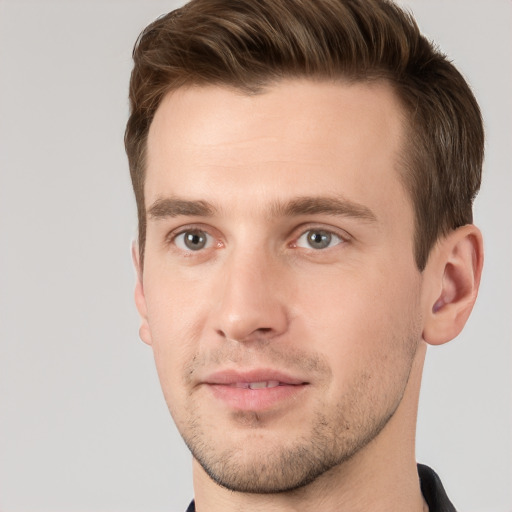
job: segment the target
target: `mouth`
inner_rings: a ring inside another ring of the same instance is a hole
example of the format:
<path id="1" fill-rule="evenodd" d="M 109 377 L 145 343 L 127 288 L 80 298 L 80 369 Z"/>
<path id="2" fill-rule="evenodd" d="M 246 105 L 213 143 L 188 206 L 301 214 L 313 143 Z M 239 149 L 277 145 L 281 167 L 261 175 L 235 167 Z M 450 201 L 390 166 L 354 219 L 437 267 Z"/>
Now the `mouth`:
<path id="1" fill-rule="evenodd" d="M 233 384 L 229 384 L 229 386 L 245 389 L 253 389 L 251 390 L 257 389 L 274 388 L 281 385 L 287 385 L 278 381 L 262 381 L 260 382 L 237 382 Z"/>
<path id="2" fill-rule="evenodd" d="M 215 399 L 230 410 L 262 412 L 266 410 L 282 408 L 295 402 L 296 398 L 309 386 L 309 382 L 305 381 L 300 378 L 288 375 L 272 370 L 257 370 L 248 372 L 230 371 L 217 372 L 207 377 L 204 383 Z"/>

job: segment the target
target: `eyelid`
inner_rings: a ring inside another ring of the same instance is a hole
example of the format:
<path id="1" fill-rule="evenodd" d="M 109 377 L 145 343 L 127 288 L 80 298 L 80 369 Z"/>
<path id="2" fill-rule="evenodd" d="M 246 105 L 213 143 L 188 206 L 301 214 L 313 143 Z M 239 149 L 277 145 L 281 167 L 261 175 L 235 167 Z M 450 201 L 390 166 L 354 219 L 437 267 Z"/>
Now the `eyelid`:
<path id="1" fill-rule="evenodd" d="M 164 243 L 168 246 L 173 245 L 178 251 L 188 253 L 201 252 L 212 247 L 219 248 L 224 246 L 221 235 L 214 229 L 210 226 L 199 223 L 191 223 L 189 224 L 181 225 L 169 231 L 165 237 Z M 346 231 L 340 228 L 320 223 L 305 223 L 295 228 L 291 236 L 292 241 L 288 243 L 288 247 L 297 247 L 297 242 L 300 237 L 311 231 L 323 231 L 339 238 L 344 243 L 349 242 L 353 237 Z M 197 251 L 177 247 L 175 243 L 176 238 L 185 233 L 194 231 L 204 232 L 206 236 L 211 237 L 213 244 L 208 243 L 206 247 Z M 315 252 L 321 249 L 310 249 Z M 329 247 L 323 250 L 334 248 L 335 247 Z M 335 245 L 341 245 L 341 243 Z"/>
<path id="2" fill-rule="evenodd" d="M 186 224 L 173 229 L 165 236 L 165 244 L 169 246 L 174 246 L 178 251 L 192 254 L 196 252 L 199 253 L 207 249 L 210 249 L 215 246 L 220 247 L 222 244 L 220 237 L 213 233 L 211 227 L 201 224 Z M 211 239 L 211 243 L 207 243 L 207 246 L 201 249 L 196 251 L 186 248 L 181 248 L 176 245 L 176 238 L 188 232 L 201 232 Z M 218 243 L 215 243 L 216 239 Z"/>
<path id="3" fill-rule="evenodd" d="M 329 225 L 312 223 L 310 224 L 304 224 L 295 229 L 294 232 L 297 233 L 293 238 L 289 245 L 291 247 L 297 247 L 297 241 L 303 236 L 307 233 L 313 231 L 322 231 L 328 233 L 337 237 L 341 240 L 340 244 L 335 244 L 338 245 L 348 242 L 352 239 L 351 235 L 341 228 L 337 228 Z M 315 249 L 311 248 L 311 250 L 317 251 L 320 249 Z"/>
<path id="4" fill-rule="evenodd" d="M 208 233 L 202 230 L 186 230 L 176 234 L 173 238 L 172 241 L 177 248 L 182 251 L 187 252 L 199 252 L 203 250 L 208 249 L 212 246 L 213 242 L 213 237 Z M 194 250 L 186 246 L 185 238 L 181 238 L 185 235 L 192 233 L 199 233 L 204 236 L 205 236 L 206 240 L 205 245 Z"/>

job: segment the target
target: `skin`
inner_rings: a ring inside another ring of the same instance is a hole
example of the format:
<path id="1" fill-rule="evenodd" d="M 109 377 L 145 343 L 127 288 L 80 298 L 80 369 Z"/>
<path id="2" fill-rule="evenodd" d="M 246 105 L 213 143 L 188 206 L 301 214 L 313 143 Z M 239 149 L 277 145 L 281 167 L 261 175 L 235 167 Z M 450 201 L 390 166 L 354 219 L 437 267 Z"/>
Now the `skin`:
<path id="1" fill-rule="evenodd" d="M 401 107 L 388 84 L 345 84 L 294 80 L 271 85 L 263 94 L 250 96 L 222 87 L 190 87 L 171 92 L 162 102 L 150 127 L 145 194 L 148 217 L 144 270 L 138 264 L 136 247 L 133 252 L 138 274 L 136 301 L 142 320 L 140 337 L 152 347 L 160 380 L 170 412 L 194 457 L 194 486 L 197 510 L 333 510 L 424 510 L 414 459 L 414 436 L 418 396 L 426 342 L 437 344 L 446 342 L 461 330 L 476 296 L 482 262 L 481 237 L 474 225 L 458 229 L 437 244 L 423 273 L 416 268 L 413 251 L 414 219 L 411 202 L 400 181 L 399 156 L 403 150 L 405 123 Z M 241 391 L 241 403 L 219 396 L 212 374 L 231 372 L 279 373 L 295 379 L 288 395 L 262 403 L 249 397 L 271 396 L 268 391 Z"/>

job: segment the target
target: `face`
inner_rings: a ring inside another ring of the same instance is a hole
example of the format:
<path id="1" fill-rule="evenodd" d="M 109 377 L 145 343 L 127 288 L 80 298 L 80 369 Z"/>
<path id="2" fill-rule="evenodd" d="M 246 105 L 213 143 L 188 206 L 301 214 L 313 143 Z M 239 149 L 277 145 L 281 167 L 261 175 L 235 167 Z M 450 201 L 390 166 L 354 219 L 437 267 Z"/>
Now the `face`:
<path id="1" fill-rule="evenodd" d="M 157 112 L 149 133 L 146 183 L 147 229 L 144 270 L 135 295 L 143 321 L 140 336 L 152 346 L 161 384 L 170 412 L 196 460 L 213 479 L 229 489 L 248 492 L 277 492 L 301 487 L 365 450 L 370 440 L 376 440 L 401 403 L 421 335 L 420 293 L 421 275 L 415 265 L 413 253 L 413 211 L 400 181 L 398 164 L 404 131 L 401 108 L 387 84 L 343 84 L 292 81 L 276 84 L 262 94 L 251 96 L 216 86 L 184 88 L 167 95 Z"/>

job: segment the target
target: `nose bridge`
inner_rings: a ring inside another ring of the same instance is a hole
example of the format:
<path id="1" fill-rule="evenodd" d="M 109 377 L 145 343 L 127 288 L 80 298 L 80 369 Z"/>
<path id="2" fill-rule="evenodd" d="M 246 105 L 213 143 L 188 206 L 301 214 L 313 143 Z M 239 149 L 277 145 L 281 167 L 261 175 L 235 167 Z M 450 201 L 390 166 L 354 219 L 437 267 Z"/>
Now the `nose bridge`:
<path id="1" fill-rule="evenodd" d="M 221 274 L 221 281 L 218 290 L 214 322 L 216 331 L 224 337 L 240 341 L 263 336 L 268 338 L 276 336 L 286 330 L 287 324 L 287 310 L 283 295 L 282 283 L 283 269 L 278 257 L 265 247 L 246 246 L 233 249 L 226 257 Z"/>

